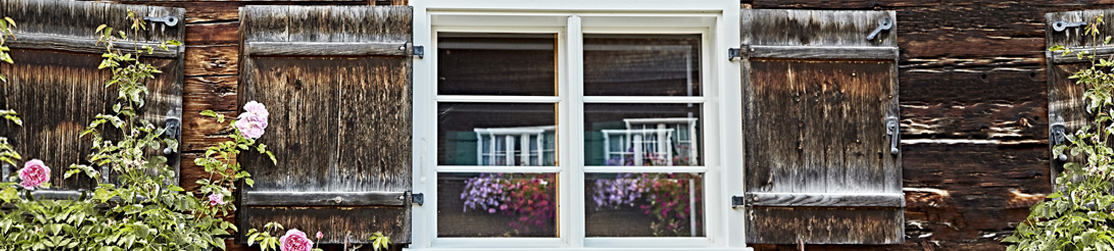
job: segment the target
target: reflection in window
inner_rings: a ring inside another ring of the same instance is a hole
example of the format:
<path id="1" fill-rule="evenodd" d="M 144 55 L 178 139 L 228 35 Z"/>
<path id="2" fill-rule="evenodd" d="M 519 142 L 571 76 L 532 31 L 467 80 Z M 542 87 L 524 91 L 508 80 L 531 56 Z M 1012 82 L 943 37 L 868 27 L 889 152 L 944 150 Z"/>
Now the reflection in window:
<path id="1" fill-rule="evenodd" d="M 586 133 L 585 154 L 586 165 L 593 166 L 699 166 L 701 160 L 698 146 L 699 132 L 699 105 L 691 104 L 585 104 Z"/>
<path id="2" fill-rule="evenodd" d="M 511 95 L 556 96 L 556 34 L 501 34 L 479 33 L 438 33 L 438 95 Z"/>
<path id="3" fill-rule="evenodd" d="M 556 237 L 557 202 L 555 174 L 489 173 L 439 173 L 438 178 L 438 235 L 442 237 Z"/>
<path id="4" fill-rule="evenodd" d="M 627 35 L 605 34 L 584 34 L 584 95 L 621 96 L 701 96 L 700 75 L 700 35 Z"/>
<path id="5" fill-rule="evenodd" d="M 704 236 L 704 218 L 702 204 L 702 175 L 681 173 L 674 174 L 658 173 L 623 173 L 613 174 L 594 173 L 586 175 L 586 210 L 586 236 L 591 237 L 678 236 Z"/>
<path id="6" fill-rule="evenodd" d="M 556 104 L 489 103 L 439 103 L 438 130 L 438 165 L 524 166 L 556 166 Z"/>

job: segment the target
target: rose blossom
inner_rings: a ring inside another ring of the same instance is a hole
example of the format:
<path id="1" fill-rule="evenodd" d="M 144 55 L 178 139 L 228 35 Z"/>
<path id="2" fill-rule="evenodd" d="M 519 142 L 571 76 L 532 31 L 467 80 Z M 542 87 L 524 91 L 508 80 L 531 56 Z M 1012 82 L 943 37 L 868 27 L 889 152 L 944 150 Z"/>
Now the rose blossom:
<path id="1" fill-rule="evenodd" d="M 309 251 L 312 249 L 313 243 L 310 239 L 308 239 L 305 233 L 297 229 L 290 229 L 284 236 L 280 237 L 280 251 Z"/>
<path id="2" fill-rule="evenodd" d="M 208 196 L 210 205 L 214 206 L 219 205 L 223 205 L 227 203 L 223 200 L 223 194 L 221 193 L 213 193 Z"/>
<path id="3" fill-rule="evenodd" d="M 32 190 L 50 180 L 50 168 L 45 165 L 40 159 L 34 159 L 33 160 L 26 162 L 24 168 L 20 170 L 18 175 L 21 181 L 19 185 L 23 186 L 26 189 Z"/>
<path id="4" fill-rule="evenodd" d="M 316 238 L 319 239 L 323 238 L 323 233 L 319 231 L 316 234 Z"/>
<path id="5" fill-rule="evenodd" d="M 256 139 L 263 135 L 268 124 L 267 119 L 268 121 L 269 114 L 264 105 L 255 101 L 250 101 L 244 106 L 245 112 L 240 114 L 237 121 L 235 122 L 235 126 L 240 130 L 242 135 L 247 138 Z"/>

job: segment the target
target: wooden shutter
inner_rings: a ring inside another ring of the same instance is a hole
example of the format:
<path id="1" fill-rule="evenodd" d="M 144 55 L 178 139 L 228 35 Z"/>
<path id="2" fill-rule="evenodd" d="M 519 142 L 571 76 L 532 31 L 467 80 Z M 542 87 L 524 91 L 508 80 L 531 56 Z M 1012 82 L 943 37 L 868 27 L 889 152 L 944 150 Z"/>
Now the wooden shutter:
<path id="1" fill-rule="evenodd" d="M 890 129 L 896 132 L 898 111 L 897 59 L 895 13 L 888 11 L 743 10 L 742 14 L 741 50 L 744 99 L 745 177 L 746 233 L 748 242 L 754 244 L 792 244 L 801 241 L 811 244 L 894 244 L 903 242 L 903 200 L 900 152 L 892 152 Z M 868 41 L 867 36 L 888 18 L 891 27 Z"/>
<path id="2" fill-rule="evenodd" d="M 1084 28 L 1081 23 L 1093 23 L 1094 17 L 1102 15 L 1105 21 L 1114 18 L 1114 8 L 1103 10 L 1093 10 L 1046 13 L 1046 46 L 1061 45 L 1076 51 L 1066 56 L 1059 52 L 1046 52 L 1046 59 L 1049 105 L 1048 110 L 1050 149 L 1059 144 L 1069 144 L 1062 134 L 1072 134 L 1092 121 L 1094 117 L 1086 112 L 1086 103 L 1081 99 L 1086 89 L 1084 85 L 1077 84 L 1069 77 L 1078 71 L 1091 67 L 1091 62 L 1089 58 L 1078 59 L 1076 52 L 1087 51 L 1087 55 L 1104 58 L 1114 55 L 1114 45 L 1103 45 L 1103 38 L 1114 33 L 1114 27 L 1108 24 L 1099 24 L 1100 38 L 1084 35 Z M 1071 157 L 1066 153 L 1060 156 L 1053 156 L 1050 162 L 1052 171 L 1051 181 L 1055 185 L 1056 177 L 1066 170 L 1062 168 L 1066 162 L 1082 163 L 1086 159 L 1081 156 Z"/>
<path id="3" fill-rule="evenodd" d="M 242 79 L 240 86 L 240 104 L 253 100 L 266 104 L 270 112 L 269 127 L 260 141 L 275 152 L 278 162 L 277 166 L 262 154 L 244 154 L 239 161 L 254 176 L 255 186 L 244 187 L 239 215 L 240 230 L 263 226 L 267 222 L 276 221 L 287 227 L 325 233 L 322 243 L 364 243 L 375 231 L 381 231 L 395 243 L 411 243 L 411 143 L 412 135 L 411 80 L 412 6 L 248 6 L 241 9 Z"/>
<path id="4" fill-rule="evenodd" d="M 172 26 L 162 23 L 151 23 L 148 30 L 139 35 L 129 34 L 127 41 L 117 41 L 117 48 L 128 54 L 133 42 L 158 48 L 157 44 L 170 40 L 184 41 L 184 8 L 175 8 L 60 0 L 9 0 L 0 3 L 0 16 L 11 17 L 17 24 L 15 39 L 6 40 L 15 64 L 0 64 L 0 70 L 8 79 L 0 99 L 0 107 L 17 110 L 23 120 L 23 126 L 19 127 L 9 122 L 0 123 L 0 134 L 9 137 L 26 161 L 39 158 L 51 168 L 51 182 L 54 188 L 68 190 L 91 187 L 94 183 L 83 175 L 76 175 L 70 179 L 62 179 L 64 173 L 71 164 L 88 163 L 92 137 L 78 137 L 98 113 L 111 114 L 117 97 L 116 85 L 107 89 L 104 86 L 111 76 L 110 69 L 98 70 L 105 49 L 103 43 L 97 45 L 98 35 L 94 32 L 99 25 L 105 24 L 117 31 L 129 30 L 128 10 L 134 11 L 138 17 L 173 17 L 179 22 Z M 146 98 L 146 105 L 141 109 L 142 117 L 158 126 L 165 126 L 168 119 L 181 122 L 183 71 L 183 46 L 170 46 L 170 52 L 155 49 L 156 54 L 151 56 L 144 55 L 144 61 L 164 72 L 146 82 L 149 93 Z M 176 149 L 167 162 L 177 170 L 179 157 Z M 114 129 L 103 130 L 105 138 L 112 139 L 121 135 Z M 151 154 L 162 154 L 161 150 Z"/>

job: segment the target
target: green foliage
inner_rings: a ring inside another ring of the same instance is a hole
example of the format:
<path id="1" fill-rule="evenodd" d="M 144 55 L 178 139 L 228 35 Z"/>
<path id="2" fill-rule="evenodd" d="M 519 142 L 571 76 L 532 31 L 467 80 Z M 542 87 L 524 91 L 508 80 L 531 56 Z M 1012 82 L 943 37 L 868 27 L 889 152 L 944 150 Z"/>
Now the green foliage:
<path id="1" fill-rule="evenodd" d="M 1002 242 L 1013 243 L 1007 250 L 1114 250 L 1114 196 L 1112 190 L 1114 155 L 1111 138 L 1114 133 L 1114 124 L 1111 116 L 1114 112 L 1114 73 L 1109 72 L 1114 65 L 1114 60 L 1098 58 L 1083 51 L 1073 51 L 1066 47 L 1057 45 L 1049 49 L 1067 56 L 1073 53 L 1080 59 L 1090 59 L 1092 66 L 1074 73 L 1070 78 L 1087 88 L 1082 97 L 1086 105 L 1086 110 L 1093 118 L 1090 124 L 1067 136 L 1068 144 L 1054 146 L 1052 156 L 1067 154 L 1071 156 L 1081 156 L 1086 160 L 1081 163 L 1065 163 L 1065 172 L 1056 178 L 1059 191 L 1048 196 L 1046 201 L 1038 203 L 1032 207 L 1030 217 L 1017 228 L 1014 235 L 1005 238 Z M 1103 23 L 1101 15 L 1084 27 L 1085 35 L 1090 36 L 1096 44 L 1099 38 L 1098 25 Z M 1112 37 L 1108 36 L 1101 41 L 1105 45 L 1109 45 Z"/>
<path id="2" fill-rule="evenodd" d="M 227 215 L 230 206 L 206 203 L 190 192 L 186 192 L 173 181 L 177 174 L 166 163 L 168 159 L 160 154 L 164 147 L 177 148 L 177 140 L 163 137 L 166 129 L 141 118 L 148 93 L 146 82 L 161 72 L 141 58 L 154 52 L 154 48 L 147 46 L 141 47 L 135 42 L 121 45 L 131 46 L 131 53 L 118 49 L 117 42 L 146 31 L 144 20 L 129 10 L 130 29 L 113 32 L 113 28 L 102 25 L 96 29 L 106 50 L 99 68 L 111 71 L 112 76 L 104 88 L 116 87 L 119 96 L 111 114 L 98 114 L 81 136 L 92 138 L 92 152 L 89 157 L 90 165 L 72 164 L 65 173 L 65 179 L 81 173 L 99 182 L 101 174 L 96 167 L 108 167 L 118 179 L 118 184 L 99 183 L 92 191 L 83 191 L 79 198 L 71 200 L 36 200 L 29 191 L 12 183 L 0 183 L 0 198 L 15 209 L 0 212 L 0 251 L 13 250 L 198 250 L 224 249 L 224 236 L 237 228 L 220 217 Z M 0 160 L 13 164 L 22 157 L 3 139 L 0 143 Z M 21 123 L 14 111 L 0 111 L 0 115 L 17 124 Z M 120 137 L 107 138 L 102 135 L 101 130 L 118 130 Z M 168 45 L 181 45 L 176 40 L 156 46 L 166 50 Z M 11 26 L 0 23 L 0 29 Z M 223 194 L 230 198 L 231 194 L 226 190 Z M 0 54 L 0 59 L 7 58 L 6 54 Z M 73 149 L 55 149 L 62 152 Z"/>

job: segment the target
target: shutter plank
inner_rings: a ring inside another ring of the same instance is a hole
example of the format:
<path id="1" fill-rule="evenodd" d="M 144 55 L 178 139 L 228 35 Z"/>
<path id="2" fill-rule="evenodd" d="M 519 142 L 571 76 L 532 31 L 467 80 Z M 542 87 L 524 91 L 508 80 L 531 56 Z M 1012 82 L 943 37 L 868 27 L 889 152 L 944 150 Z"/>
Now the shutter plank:
<path id="1" fill-rule="evenodd" d="M 344 243 L 346 238 L 342 233 L 351 233 L 350 243 L 366 243 L 373 232 L 382 231 L 398 244 L 410 242 L 411 143 L 412 133 L 411 83 L 412 65 L 407 45 L 412 42 L 411 6 L 249 6 L 242 9 L 241 34 L 245 51 L 240 62 L 243 74 L 239 94 L 240 104 L 253 100 L 266 104 L 271 114 L 267 134 L 259 140 L 277 154 L 277 167 L 266 156 L 254 153 L 240 155 L 239 161 L 254 177 L 255 185 L 244 189 L 243 210 L 239 211 L 241 228 L 257 227 L 275 220 L 290 228 L 329 231 L 321 243 Z"/>
<path id="2" fill-rule="evenodd" d="M 125 18 L 129 9 L 134 10 L 140 18 L 149 13 L 156 13 L 184 18 L 184 9 L 75 1 L 41 0 L 8 0 L 1 3 L 0 14 L 14 19 L 19 26 L 14 30 L 15 40 L 8 40 L 15 65 L 0 66 L 9 81 L 3 84 L 5 93 L 2 106 L 6 109 L 14 109 L 22 115 L 25 124 L 20 128 L 8 123 L 0 126 L 0 133 L 10 138 L 25 160 L 40 159 L 53 168 L 52 183 L 58 189 L 92 188 L 93 182 L 81 174 L 69 179 L 61 179 L 68 165 L 76 163 L 89 164 L 86 157 L 90 151 L 90 138 L 79 138 L 80 133 L 97 114 L 110 113 L 117 96 L 115 87 L 105 88 L 104 84 L 110 77 L 109 70 L 98 70 L 105 44 L 96 45 L 99 36 L 93 31 L 102 23 L 122 30 L 131 26 Z M 164 72 L 146 82 L 149 92 L 145 107 L 140 110 L 141 117 L 163 127 L 168 112 L 177 111 L 180 117 L 183 67 L 181 51 L 174 48 L 174 52 L 158 52 L 156 56 L 142 59 Z M 171 39 L 182 41 L 184 34 L 184 26 L 164 27 L 150 26 L 150 31 L 116 42 L 124 53 L 133 52 L 128 48 L 131 43 L 153 44 Z M 121 137 L 117 131 L 104 129 L 104 137 L 111 139 Z M 173 168 L 177 168 L 177 154 L 168 157 Z M 150 155 L 162 155 L 161 150 L 151 150 Z"/>
<path id="3" fill-rule="evenodd" d="M 898 116 L 896 25 L 873 40 L 866 39 L 883 18 L 896 19 L 893 12 L 875 11 L 742 10 L 742 41 L 746 59 L 743 63 L 745 175 L 747 218 L 747 239 L 748 243 L 793 244 L 799 238 L 808 244 L 893 244 L 902 242 L 904 197 L 901 188 L 900 157 L 890 153 L 890 138 L 887 134 L 887 118 Z"/>
<path id="4" fill-rule="evenodd" d="M 762 207 L 755 207 L 747 214 L 760 215 L 765 217 L 755 217 L 747 222 L 747 242 L 769 244 L 798 244 L 798 238 L 807 243 L 842 244 L 866 244 L 870 245 L 902 243 L 904 239 L 904 229 L 892 226 L 904 226 L 904 216 L 902 210 L 867 208 L 848 208 L 844 207 L 836 208 Z"/>

